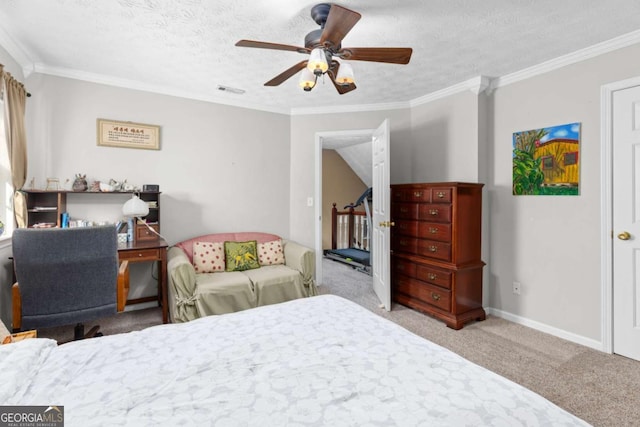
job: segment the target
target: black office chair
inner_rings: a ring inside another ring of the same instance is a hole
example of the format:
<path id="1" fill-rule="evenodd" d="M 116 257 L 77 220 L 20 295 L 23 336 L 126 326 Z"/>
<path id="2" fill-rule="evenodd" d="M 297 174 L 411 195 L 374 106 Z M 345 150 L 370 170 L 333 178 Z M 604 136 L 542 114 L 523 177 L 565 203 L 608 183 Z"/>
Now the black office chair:
<path id="1" fill-rule="evenodd" d="M 76 324 L 74 339 L 99 335 L 99 326 L 94 327 L 85 335 L 83 322 L 111 315 L 124 310 L 129 287 L 128 261 L 118 264 L 117 237 L 115 226 L 62 229 L 15 229 L 12 238 L 14 266 L 17 282 L 13 286 L 13 331 Z"/>

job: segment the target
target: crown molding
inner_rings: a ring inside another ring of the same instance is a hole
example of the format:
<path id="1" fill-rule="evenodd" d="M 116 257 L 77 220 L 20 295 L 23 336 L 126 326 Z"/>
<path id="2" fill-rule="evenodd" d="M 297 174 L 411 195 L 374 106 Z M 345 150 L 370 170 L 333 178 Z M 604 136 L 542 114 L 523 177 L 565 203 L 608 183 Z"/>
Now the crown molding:
<path id="1" fill-rule="evenodd" d="M 298 115 L 311 115 L 324 114 L 347 113 L 378 111 L 404 109 L 410 108 L 410 102 L 396 102 L 392 103 L 366 104 L 355 105 L 335 106 L 306 107 L 292 108 L 290 112 L 291 116 Z"/>
<path id="2" fill-rule="evenodd" d="M 90 73 L 71 69 L 52 67 L 42 64 L 35 64 L 35 71 L 39 73 L 89 82 L 94 83 L 159 94 L 231 106 L 288 115 L 290 114 L 290 109 L 225 99 L 213 96 L 207 96 L 179 90 L 171 87 L 143 83 L 143 82 L 112 77 L 95 73 Z"/>
<path id="3" fill-rule="evenodd" d="M 481 75 L 477 77 L 466 81 L 468 90 L 470 90 L 476 95 L 478 95 L 490 87 L 491 81 L 489 77 Z"/>
<path id="4" fill-rule="evenodd" d="M 640 43 L 640 30 L 635 31 L 568 54 L 504 76 L 498 77 L 492 80 L 491 85 L 488 91 L 489 93 L 495 89 L 501 87 L 537 76 L 570 65 L 608 53 L 629 46 Z"/>
<path id="5" fill-rule="evenodd" d="M 411 100 L 410 103 L 411 107 L 427 104 L 435 101 L 441 99 L 470 90 L 477 95 L 487 88 L 489 87 L 489 78 L 484 76 L 479 76 L 468 80 L 448 87 Z"/>

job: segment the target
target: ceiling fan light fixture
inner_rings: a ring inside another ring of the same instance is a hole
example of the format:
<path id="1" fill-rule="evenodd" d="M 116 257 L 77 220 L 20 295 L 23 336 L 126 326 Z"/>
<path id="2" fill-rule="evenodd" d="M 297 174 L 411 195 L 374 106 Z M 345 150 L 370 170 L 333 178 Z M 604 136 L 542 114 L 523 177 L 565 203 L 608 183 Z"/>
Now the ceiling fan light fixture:
<path id="1" fill-rule="evenodd" d="M 300 74 L 299 85 L 303 90 L 307 91 L 311 91 L 315 85 L 317 80 L 317 76 L 311 71 L 307 68 L 304 68 Z"/>
<path id="2" fill-rule="evenodd" d="M 329 67 L 324 49 L 322 48 L 316 48 L 311 51 L 309 60 L 306 68 L 317 76 L 323 74 L 327 71 Z"/>
<path id="3" fill-rule="evenodd" d="M 353 69 L 351 65 L 345 62 L 341 62 L 338 71 L 337 75 L 335 80 L 338 85 L 347 86 L 355 82 Z"/>

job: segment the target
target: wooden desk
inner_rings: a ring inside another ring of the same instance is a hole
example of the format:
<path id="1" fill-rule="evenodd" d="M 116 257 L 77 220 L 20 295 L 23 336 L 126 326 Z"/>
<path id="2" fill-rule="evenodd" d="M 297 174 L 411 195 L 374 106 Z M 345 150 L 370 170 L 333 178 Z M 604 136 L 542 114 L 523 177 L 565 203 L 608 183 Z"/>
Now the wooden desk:
<path id="1" fill-rule="evenodd" d="M 156 240 L 141 240 L 133 242 L 121 243 L 118 244 L 118 253 L 120 261 L 127 260 L 130 262 L 141 262 L 158 261 L 158 292 L 157 297 L 149 297 L 126 301 L 130 304 L 157 300 L 162 309 L 163 323 L 168 323 L 168 298 L 167 275 L 167 253 L 168 243 L 162 239 Z"/>

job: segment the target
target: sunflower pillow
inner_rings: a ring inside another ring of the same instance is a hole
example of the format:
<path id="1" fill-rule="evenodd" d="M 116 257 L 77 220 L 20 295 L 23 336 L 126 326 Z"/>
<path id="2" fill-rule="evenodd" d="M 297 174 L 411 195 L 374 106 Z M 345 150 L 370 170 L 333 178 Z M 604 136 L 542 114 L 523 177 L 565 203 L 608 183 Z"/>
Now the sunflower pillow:
<path id="1" fill-rule="evenodd" d="M 251 241 L 239 242 L 232 242 L 228 241 L 224 242 L 225 257 L 226 265 L 226 271 L 241 271 L 259 268 L 260 266 L 257 254 L 257 243 L 256 239 Z"/>

